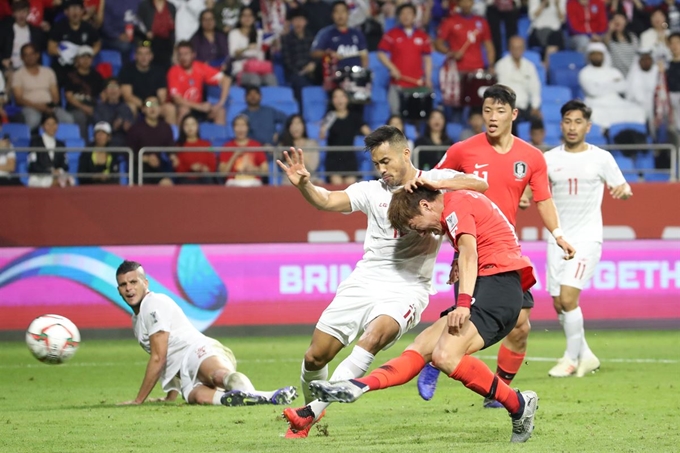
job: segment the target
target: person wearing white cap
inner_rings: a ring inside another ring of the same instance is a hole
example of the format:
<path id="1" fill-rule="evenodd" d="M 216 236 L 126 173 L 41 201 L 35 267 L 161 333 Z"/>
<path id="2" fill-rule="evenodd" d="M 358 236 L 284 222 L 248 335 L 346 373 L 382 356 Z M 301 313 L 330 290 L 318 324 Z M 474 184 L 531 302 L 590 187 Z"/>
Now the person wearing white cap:
<path id="1" fill-rule="evenodd" d="M 119 182 L 118 178 L 119 164 L 119 156 L 115 153 L 110 152 L 106 149 L 109 145 L 111 140 L 112 128 L 110 124 L 104 121 L 100 121 L 94 125 L 94 143 L 89 144 L 93 148 L 92 152 L 81 152 L 78 165 L 78 173 L 83 174 L 90 173 L 90 176 L 79 176 L 79 185 L 102 184 L 115 184 Z"/>
<path id="2" fill-rule="evenodd" d="M 74 70 L 68 73 L 66 80 L 63 86 L 67 102 L 67 109 L 73 116 L 75 122 L 79 125 L 82 137 L 87 138 L 87 126 L 93 121 L 94 109 L 101 92 L 104 90 L 104 83 L 103 79 L 99 73 L 93 69 L 93 62 L 94 50 L 89 46 L 80 46 L 76 54 Z"/>
<path id="3" fill-rule="evenodd" d="M 645 114 L 644 109 L 635 104 L 625 100 L 620 96 L 625 93 L 627 86 L 623 74 L 617 69 L 611 67 L 609 54 L 604 43 L 592 42 L 588 45 L 587 52 L 589 64 L 579 72 L 579 83 L 586 97 L 585 102 L 593 109 L 592 122 L 605 129 L 616 123 L 636 123 L 645 124 Z"/>

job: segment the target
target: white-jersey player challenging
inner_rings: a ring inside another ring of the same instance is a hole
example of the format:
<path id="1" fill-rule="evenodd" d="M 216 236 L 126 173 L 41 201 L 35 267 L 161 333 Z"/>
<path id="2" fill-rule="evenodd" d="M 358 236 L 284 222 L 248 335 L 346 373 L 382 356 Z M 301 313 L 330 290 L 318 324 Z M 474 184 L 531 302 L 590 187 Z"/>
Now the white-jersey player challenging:
<path id="1" fill-rule="evenodd" d="M 550 236 L 548 240 L 548 289 L 554 301 L 554 306 L 566 337 L 566 350 L 563 356 L 549 372 L 551 377 L 583 376 L 598 369 L 600 362 L 590 349 L 585 339 L 583 314 L 579 305 L 579 295 L 585 284 L 593 275 L 601 256 L 603 236 L 603 225 L 601 207 L 605 185 L 609 188 L 611 196 L 617 199 L 626 199 L 633 195 L 611 153 L 584 142 L 591 127 L 590 119 L 592 110 L 580 101 L 572 100 L 561 107 L 561 129 L 564 139 L 564 144 L 545 153 L 553 197 L 559 216 L 564 236 L 573 244 L 577 251 L 574 259 L 569 261 L 563 260 L 563 252 Z"/>
<path id="2" fill-rule="evenodd" d="M 320 317 L 302 364 L 301 380 L 306 406 L 296 409 L 288 408 L 283 412 L 290 425 L 286 438 L 306 438 L 312 425 L 321 418 L 328 403 L 313 400 L 309 387 L 311 381 L 328 379 L 328 364 L 340 350 L 351 343 L 363 332 L 352 352 L 336 369 L 331 377 L 330 381 L 345 380 L 363 376 L 379 351 L 388 348 L 406 332 L 418 323 L 432 292 L 431 280 L 436 257 L 442 238 L 434 235 L 419 236 L 415 231 L 403 236 L 390 225 L 387 214 L 393 191 L 407 183 L 415 185 L 415 180 L 421 178 L 430 181 L 428 187 L 433 189 L 486 191 L 488 184 L 477 177 L 450 170 L 419 171 L 410 163 L 411 152 L 404 134 L 393 126 L 382 126 L 367 136 L 364 141 L 381 180 L 358 182 L 341 191 L 330 191 L 312 184 L 300 148 L 284 154 L 286 163 L 276 161 L 293 185 L 297 187 L 310 204 L 322 210 L 348 213 L 362 211 L 368 216 L 368 224 L 364 246 L 364 255 L 350 276 L 339 285 L 335 298 Z"/>
<path id="3" fill-rule="evenodd" d="M 141 404 L 145 402 L 174 401 L 181 390 L 183 398 L 190 404 L 206 404 L 232 406 L 263 404 L 290 404 L 297 395 L 295 387 L 286 387 L 270 392 L 256 391 L 247 376 L 236 371 L 236 360 L 231 350 L 215 340 L 204 335 L 194 327 L 176 303 L 168 296 L 148 291 L 149 284 L 142 266 L 137 262 L 125 261 L 117 268 L 116 277 L 119 294 L 133 310 L 132 320 L 134 333 L 140 345 L 150 356 L 142 384 L 135 399 L 119 404 L 124 405 Z M 166 394 L 164 398 L 147 399 L 159 379 Z"/>

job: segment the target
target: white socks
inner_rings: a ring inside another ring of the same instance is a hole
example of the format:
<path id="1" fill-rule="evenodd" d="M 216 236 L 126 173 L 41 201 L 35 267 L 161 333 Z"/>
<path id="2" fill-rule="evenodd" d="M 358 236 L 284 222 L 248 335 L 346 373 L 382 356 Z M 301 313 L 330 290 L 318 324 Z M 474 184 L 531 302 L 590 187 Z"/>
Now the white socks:
<path id="1" fill-rule="evenodd" d="M 359 346 L 355 346 L 349 356 L 338 365 L 330 379 L 332 381 L 338 381 L 347 380 L 363 376 L 374 360 L 375 356 Z M 329 404 L 316 400 L 308 404 L 315 415 L 316 420 Z"/>
<path id="2" fill-rule="evenodd" d="M 328 366 L 326 365 L 321 369 L 316 371 L 312 371 L 306 370 L 305 365 L 303 360 L 301 371 L 301 385 L 303 393 L 305 400 L 305 404 L 309 404 L 314 399 L 309 388 L 309 383 L 314 380 L 326 380 L 328 376 Z"/>
<path id="3" fill-rule="evenodd" d="M 217 390 L 214 395 L 212 401 L 212 405 L 220 406 L 222 405 L 221 400 L 222 396 L 226 395 L 225 394 L 225 392 L 220 392 L 222 391 Z"/>
<path id="4" fill-rule="evenodd" d="M 224 378 L 224 387 L 226 391 L 239 390 L 251 394 L 262 396 L 266 398 L 271 398 L 275 392 L 273 391 L 257 391 L 249 378 L 245 374 L 238 372 L 233 372 Z"/>
<path id="5" fill-rule="evenodd" d="M 582 346 L 585 342 L 585 336 L 583 327 L 584 323 L 581 308 L 578 307 L 570 312 L 563 312 L 564 320 L 563 326 L 566 338 L 567 347 L 566 350 L 567 357 L 574 362 L 577 362 L 582 353 Z"/>

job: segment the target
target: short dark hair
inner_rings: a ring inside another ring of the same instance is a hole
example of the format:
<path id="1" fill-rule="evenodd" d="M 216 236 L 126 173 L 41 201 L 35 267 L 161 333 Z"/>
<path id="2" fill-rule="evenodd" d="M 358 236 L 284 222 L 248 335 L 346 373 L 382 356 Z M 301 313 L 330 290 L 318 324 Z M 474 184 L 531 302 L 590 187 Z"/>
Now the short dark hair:
<path id="1" fill-rule="evenodd" d="M 40 124 L 43 125 L 46 121 L 50 119 L 54 119 L 55 122 L 59 123 L 59 121 L 55 113 L 43 113 L 41 117 L 41 121 Z"/>
<path id="2" fill-rule="evenodd" d="M 590 120 L 592 113 L 592 109 L 586 105 L 586 104 L 579 100 L 570 100 L 562 106 L 560 111 L 562 119 L 569 112 L 577 110 L 581 112 L 583 116 L 586 120 Z"/>
<path id="3" fill-rule="evenodd" d="M 261 95 L 261 90 L 259 86 L 255 85 L 247 85 L 245 89 L 246 95 L 250 93 L 251 91 L 255 91 L 259 94 Z"/>
<path id="4" fill-rule="evenodd" d="M 134 271 L 142 267 L 140 263 L 135 261 L 125 260 L 119 265 L 119 266 L 116 271 L 116 277 L 120 275 L 123 275 L 129 272 Z"/>
<path id="5" fill-rule="evenodd" d="M 20 56 L 23 56 L 25 49 L 29 48 L 33 49 L 34 52 L 38 52 L 36 45 L 30 42 L 29 43 L 23 44 L 20 49 Z"/>
<path id="6" fill-rule="evenodd" d="M 544 124 L 542 120 L 538 118 L 535 118 L 531 120 L 530 125 L 530 130 L 543 130 L 545 129 Z"/>
<path id="7" fill-rule="evenodd" d="M 671 39 L 676 38 L 680 39 L 680 32 L 674 32 L 670 34 L 667 39 L 668 39 L 669 43 Z"/>
<path id="8" fill-rule="evenodd" d="M 515 109 L 516 101 L 516 93 L 510 87 L 500 84 L 495 84 L 485 90 L 483 96 L 483 100 L 490 99 L 494 100 L 496 103 L 508 105 L 513 109 Z"/>
<path id="9" fill-rule="evenodd" d="M 403 133 L 398 128 L 391 126 L 385 125 L 379 127 L 364 138 L 364 143 L 367 151 L 371 152 L 387 141 L 390 146 L 400 144 L 407 144 L 408 142 Z"/>
<path id="10" fill-rule="evenodd" d="M 21 10 L 26 9 L 30 9 L 30 5 L 28 1 L 26 0 L 18 0 L 13 2 L 12 1 L 11 8 L 12 12 L 20 11 Z"/>
<path id="11" fill-rule="evenodd" d="M 392 227 L 401 232 L 405 232 L 409 230 L 409 221 L 420 214 L 420 201 L 424 199 L 431 203 L 442 193 L 421 187 L 419 187 L 410 192 L 408 192 L 403 189 L 394 192 L 388 209 L 388 218 Z"/>
<path id="12" fill-rule="evenodd" d="M 409 8 L 413 11 L 414 14 L 417 14 L 416 7 L 412 3 L 408 2 L 406 3 L 402 3 L 401 6 L 400 4 L 396 10 L 395 17 L 399 17 L 401 13 L 404 9 Z"/>
<path id="13" fill-rule="evenodd" d="M 185 40 L 181 40 L 183 41 L 179 41 L 176 45 L 176 49 L 178 49 L 184 47 L 189 48 L 193 51 L 194 50 L 193 46 L 190 41 Z"/>
<path id="14" fill-rule="evenodd" d="M 349 11 L 349 7 L 345 1 L 343 0 L 337 0 L 333 2 L 331 6 L 331 11 L 334 11 L 335 9 L 338 5 L 342 5 L 345 9 Z"/>

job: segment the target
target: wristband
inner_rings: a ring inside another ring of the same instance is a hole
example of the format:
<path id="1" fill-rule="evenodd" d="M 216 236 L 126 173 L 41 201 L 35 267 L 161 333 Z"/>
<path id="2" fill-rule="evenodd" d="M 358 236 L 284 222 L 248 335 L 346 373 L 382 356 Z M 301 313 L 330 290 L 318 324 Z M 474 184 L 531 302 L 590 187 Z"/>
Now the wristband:
<path id="1" fill-rule="evenodd" d="M 559 239 L 559 238 L 564 236 L 564 234 L 561 228 L 558 227 L 553 230 L 551 234 L 555 239 Z"/>
<path id="2" fill-rule="evenodd" d="M 458 296 L 457 301 L 456 308 L 467 308 L 469 309 L 474 302 L 474 298 L 468 294 L 460 293 Z"/>

